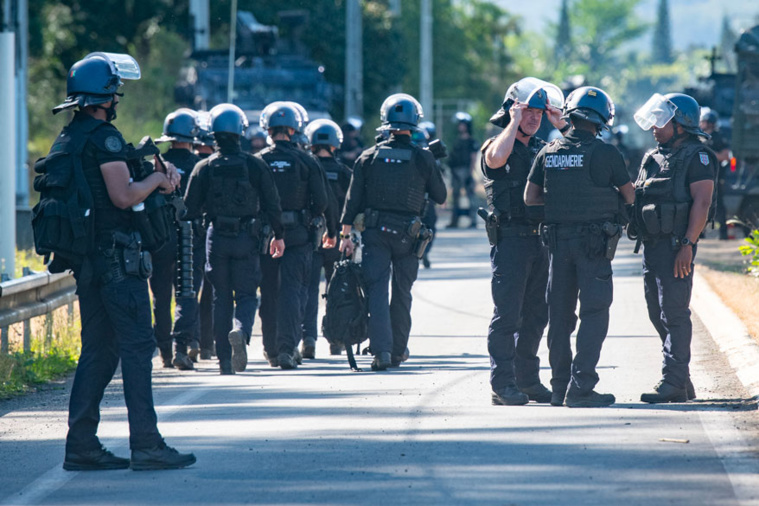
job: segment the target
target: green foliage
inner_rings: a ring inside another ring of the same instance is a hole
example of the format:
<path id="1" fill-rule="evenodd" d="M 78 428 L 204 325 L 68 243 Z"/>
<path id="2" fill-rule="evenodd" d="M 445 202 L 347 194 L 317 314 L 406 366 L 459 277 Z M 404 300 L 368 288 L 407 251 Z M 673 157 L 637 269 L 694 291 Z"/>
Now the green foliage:
<path id="1" fill-rule="evenodd" d="M 38 272 L 42 272 L 46 270 L 43 257 L 36 254 L 34 250 L 30 249 L 31 250 L 16 250 L 15 261 L 15 278 L 20 278 L 23 274 L 23 270 L 27 267 L 33 271 Z"/>
<path id="2" fill-rule="evenodd" d="M 748 257 L 748 272 L 755 276 L 759 276 L 759 230 L 753 230 L 749 236 L 745 238 L 745 244 L 739 246 L 739 250 L 743 256 Z"/>
<path id="3" fill-rule="evenodd" d="M 659 5 L 657 15 L 657 21 L 653 31 L 652 58 L 652 62 L 660 64 L 668 64 L 672 63 L 672 43 L 670 27 L 669 9 L 667 0 L 659 0 Z"/>

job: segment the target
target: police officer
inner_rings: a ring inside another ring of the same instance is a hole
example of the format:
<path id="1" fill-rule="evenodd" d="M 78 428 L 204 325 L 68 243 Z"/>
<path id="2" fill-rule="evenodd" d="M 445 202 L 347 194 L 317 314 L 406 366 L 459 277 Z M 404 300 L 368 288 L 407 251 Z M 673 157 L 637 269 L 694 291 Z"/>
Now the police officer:
<path id="1" fill-rule="evenodd" d="M 436 125 L 430 121 L 424 121 L 419 123 L 419 134 L 412 133 L 412 139 L 420 146 L 431 150 L 436 160 L 436 165 L 441 169 L 441 164 L 440 160 L 448 156 L 447 148 L 441 139 L 437 139 Z M 431 263 L 429 259 L 429 255 L 433 245 L 436 234 L 437 214 L 435 204 L 427 200 L 422 220 L 424 224 L 432 233 L 432 238 L 426 248 L 422 258 L 422 263 L 425 269 L 431 268 Z M 419 141 L 414 140 L 415 135 L 419 135 Z"/>
<path id="2" fill-rule="evenodd" d="M 233 104 L 220 104 L 211 109 L 211 130 L 218 148 L 213 155 L 197 164 L 192 173 L 185 197 L 188 219 L 196 219 L 205 212 L 209 223 L 206 246 L 207 256 L 206 270 L 213 289 L 214 336 L 221 375 L 244 371 L 247 364 L 247 346 L 253 326 L 257 302 L 256 293 L 261 277 L 259 255 L 263 217 L 272 228 L 276 237 L 268 247 L 274 259 L 282 256 L 284 248 L 279 195 L 267 166 L 252 155 L 241 151 L 240 140 L 247 123 L 244 113 Z"/>
<path id="3" fill-rule="evenodd" d="M 563 95 L 557 87 L 530 77 L 513 84 L 508 90 L 502 108 L 490 119 L 495 125 L 505 127 L 500 134 L 483 143 L 481 163 L 489 211 L 486 217 L 486 227 L 491 245 L 492 282 L 491 287 L 495 308 L 488 332 L 488 347 L 491 365 L 490 379 L 493 405 L 521 405 L 533 400 L 542 403 L 551 402 L 551 392 L 540 382 L 538 350 L 543 331 L 548 321 L 548 309 L 545 298 L 548 275 L 548 254 L 539 237 L 539 224 L 542 220 L 542 207 L 525 207 L 523 196 L 533 158 L 546 143 L 534 136 L 540 127 L 544 113 L 557 129 L 567 131 L 570 125 L 560 118 Z M 548 92 L 553 96 L 554 106 L 549 99 Z"/>
<path id="4" fill-rule="evenodd" d="M 716 211 L 715 220 L 719 225 L 719 240 L 728 240 L 727 216 L 724 201 L 724 189 L 726 173 L 729 167 L 730 153 L 730 142 L 724 137 L 719 129 L 719 117 L 715 110 L 702 106 L 699 125 L 700 129 L 711 137 L 705 140 L 707 145 L 716 155 L 719 165 L 717 181 L 716 202 Z"/>
<path id="5" fill-rule="evenodd" d="M 267 133 L 258 125 L 250 125 L 245 133 L 245 138 L 247 141 L 246 149 L 245 150 L 252 154 L 256 154 L 267 146 Z"/>
<path id="6" fill-rule="evenodd" d="M 212 311 L 213 299 L 213 289 L 205 271 L 206 258 L 205 254 L 206 232 L 206 224 L 204 219 L 198 218 L 193 221 L 194 240 L 198 241 L 202 246 L 200 252 L 202 256 L 198 256 L 198 261 L 202 267 L 202 281 L 199 296 L 198 312 L 199 321 L 200 359 L 209 360 L 215 355 L 215 344 L 213 332 L 213 315 Z M 197 111 L 197 118 L 199 130 L 193 147 L 197 156 L 202 161 L 214 153 L 215 142 L 210 132 L 210 113 L 206 111 Z M 192 259 L 196 262 L 196 251 Z"/>
<path id="7" fill-rule="evenodd" d="M 364 144 L 361 138 L 361 131 L 364 123 L 361 118 L 354 116 L 349 116 L 341 126 L 344 136 L 344 140 L 338 155 L 348 167 L 353 167 L 356 160 L 364 150 Z"/>
<path id="8" fill-rule="evenodd" d="M 301 129 L 302 121 L 300 113 L 291 105 L 284 103 L 272 103 L 261 112 L 260 126 L 266 130 L 275 144 L 256 154 L 269 166 L 281 198 L 286 251 L 280 259 L 264 254 L 261 259 L 263 274 L 261 285 L 261 306 L 259 312 L 262 323 L 264 354 L 271 366 L 288 370 L 295 369 L 301 360 L 298 345 L 302 337 L 302 326 L 307 299 L 312 257 L 314 246 L 309 235 L 312 218 L 322 215 L 327 207 L 327 197 L 322 170 L 313 158 L 299 149 L 291 140 L 294 134 Z"/>
<path id="9" fill-rule="evenodd" d="M 469 216 L 471 229 L 477 227 L 474 200 L 474 180 L 472 174 L 475 166 L 479 144 L 472 137 L 472 118 L 468 113 L 460 111 L 453 116 L 457 127 L 457 138 L 453 146 L 449 160 L 449 164 L 451 171 L 451 179 L 453 206 L 451 220 L 446 228 L 457 228 L 460 216 L 463 212 Z M 460 197 L 462 189 L 464 190 L 468 201 L 469 208 L 465 210 L 461 208 Z"/>
<path id="10" fill-rule="evenodd" d="M 167 115 L 164 124 L 162 136 L 156 139 L 156 143 L 171 142 L 170 147 L 162 157 L 175 166 L 181 177 L 179 196 L 183 195 L 191 172 L 200 158 L 192 152 L 192 145 L 199 130 L 197 122 L 197 113 L 190 109 L 182 108 Z M 172 337 L 174 344 L 174 353 L 173 366 L 181 370 L 190 370 L 194 368 L 193 361 L 197 361 L 199 350 L 198 303 L 197 296 L 179 296 L 188 294 L 176 284 L 176 276 L 174 272 L 165 272 L 160 275 L 167 277 L 170 275 L 176 292 L 175 322 Z M 204 270 L 204 234 L 192 237 L 192 257 L 193 287 L 187 287 L 195 294 L 199 292 Z M 180 234 L 188 235 L 193 228 L 191 223 L 179 223 Z M 177 268 L 180 269 L 182 259 L 178 258 L 176 248 L 173 253 Z M 165 251 L 167 256 L 173 252 Z"/>
<path id="11" fill-rule="evenodd" d="M 545 220 L 550 263 L 547 296 L 549 311 L 548 347 L 552 374 L 552 405 L 561 405 L 563 400 L 568 407 L 595 407 L 612 405 L 615 401 L 613 394 L 601 394 L 593 390 L 599 379 L 595 370 L 607 332 L 613 287 L 611 261 L 621 233 L 620 194 L 628 205 L 634 201 L 634 191 L 621 154 L 616 148 L 596 138 L 601 129 L 611 126 L 614 116 L 614 104 L 604 91 L 593 87 L 580 87 L 568 96 L 564 108 L 564 117 L 572 124 L 565 137 L 552 141 L 539 152 L 533 164 L 525 190 L 525 202 L 528 206 L 544 204 Z M 579 293 L 580 302 L 579 325 L 574 359 L 570 345 L 570 336 L 577 324 L 576 307 Z"/>
<path id="12" fill-rule="evenodd" d="M 312 153 L 318 160 L 326 176 L 329 188 L 336 201 L 336 209 L 342 210 L 350 181 L 351 175 L 351 170 L 336 158 L 335 153 L 340 147 L 343 140 L 343 132 L 335 122 L 325 119 L 319 119 L 309 124 L 305 132 Z M 306 307 L 303 328 L 303 340 L 302 353 L 304 358 L 314 358 L 317 333 L 319 290 L 322 268 L 324 269 L 326 281 L 330 281 L 334 268 L 334 263 L 339 260 L 340 254 L 336 246 L 336 236 L 325 238 L 323 246 L 314 252 L 309 287 L 308 301 Z M 343 348 L 339 345 L 330 345 L 330 352 L 334 355 L 339 355 Z"/>
<path id="13" fill-rule="evenodd" d="M 158 430 L 151 385 L 152 356 L 155 346 L 147 284 L 148 255 L 140 250 L 140 237 L 135 228 L 133 206 L 139 206 L 155 189 L 170 195 L 180 180 L 173 165 L 166 166 L 166 173 L 154 172 L 140 181 L 131 181 L 132 174 L 127 163 L 128 147 L 119 131 L 111 123 L 116 117 L 121 79 L 139 79 L 139 66 L 130 56 L 105 53 L 93 53 L 73 65 L 68 75 L 66 101 L 53 110 L 53 114 L 69 108 L 78 107 L 70 124 L 66 126 L 51 149 L 51 154 L 70 153 L 73 167 L 79 166 L 83 174 L 93 199 L 94 237 L 88 238 L 94 245 L 91 254 L 72 266 L 76 280 L 82 325 L 82 348 L 71 392 L 64 469 L 69 470 L 140 469 L 165 469 L 186 467 L 196 462 L 193 454 L 180 454 L 165 444 Z M 103 447 L 96 434 L 100 418 L 99 405 L 120 361 L 129 418 L 131 459 L 117 457 Z M 126 259 L 134 260 L 143 265 L 143 269 L 128 268 Z"/>
<path id="14" fill-rule="evenodd" d="M 653 391 L 642 395 L 641 401 L 650 403 L 669 402 L 683 402 L 695 398 L 695 391 L 689 377 L 690 347 L 692 332 L 689 306 L 697 241 L 708 219 L 718 164 L 718 159 L 714 152 L 698 140 L 699 136 L 709 138 L 699 126 L 699 104 L 691 97 L 677 92 L 663 96 L 656 94 L 635 115 L 636 122 L 644 129 L 652 128 L 657 147 L 645 155 L 635 187 L 636 199 L 634 226 L 644 248 L 643 258 L 645 295 L 650 319 L 660 336 L 663 344 L 662 378 Z"/>
<path id="15" fill-rule="evenodd" d="M 411 288 L 417 276 L 419 265 L 418 250 L 427 244 L 418 244 L 425 193 L 436 203 L 442 204 L 446 197 L 446 188 L 433 156 L 429 151 L 414 145 L 411 141 L 411 131 L 416 128 L 423 113 L 420 104 L 411 96 L 402 93 L 389 96 L 381 106 L 382 125 L 379 130 L 389 132 L 389 138 L 364 151 L 356 162 L 341 219 L 342 227 L 340 250 L 352 255 L 354 245 L 349 235 L 358 213 L 364 213 L 363 251 L 362 266 L 371 317 L 369 323 L 370 348 L 374 356 L 372 370 L 384 370 L 391 366 L 398 366 L 408 358 L 408 342 L 411 325 Z M 392 265 L 392 300 L 388 304 L 388 287 Z"/>

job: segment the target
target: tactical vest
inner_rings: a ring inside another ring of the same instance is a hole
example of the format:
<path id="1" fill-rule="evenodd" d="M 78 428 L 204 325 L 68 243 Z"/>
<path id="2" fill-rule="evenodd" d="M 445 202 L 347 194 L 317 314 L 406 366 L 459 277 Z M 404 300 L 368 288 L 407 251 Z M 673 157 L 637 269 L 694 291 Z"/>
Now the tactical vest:
<path id="1" fill-rule="evenodd" d="M 184 195 L 191 174 L 195 166 L 200 160 L 200 158 L 187 149 L 183 149 L 171 148 L 163 155 L 163 159 L 175 165 L 180 173 L 181 178 L 180 187 L 181 194 Z"/>
<path id="2" fill-rule="evenodd" d="M 514 157 L 520 157 L 518 153 L 512 152 L 505 168 L 496 170 L 503 171 L 500 178 L 492 179 L 487 177 L 487 170 L 485 174 L 484 186 L 488 204 L 492 210 L 497 209 L 500 213 L 502 223 L 510 220 L 521 221 L 525 220 L 532 224 L 540 223 L 544 217 L 543 206 L 526 206 L 524 202 L 524 193 L 531 162 L 535 155 L 534 146 L 540 147 L 546 143 L 536 144 L 531 143 L 527 150 L 530 154 L 530 159 L 513 160 Z M 521 168 L 513 168 L 509 165 L 513 163 L 516 167 L 517 162 L 526 164 Z"/>
<path id="3" fill-rule="evenodd" d="M 376 146 L 374 155 L 365 167 L 365 184 L 366 208 L 382 211 L 387 211 L 421 215 L 424 206 L 426 182 L 420 170 L 414 162 L 414 148 L 394 147 L 381 143 Z"/>
<path id="4" fill-rule="evenodd" d="M 325 172 L 326 177 L 335 196 L 339 204 L 341 211 L 345 202 L 347 191 L 347 187 L 344 182 L 349 182 L 350 178 L 347 168 L 334 158 L 329 157 L 327 158 L 318 158 Z"/>
<path id="5" fill-rule="evenodd" d="M 205 204 L 208 215 L 211 219 L 221 217 L 232 218 L 255 217 L 259 211 L 259 190 L 250 183 L 250 171 L 244 154 L 225 154 L 218 152 L 210 156 L 207 168 L 209 172 L 209 185 Z"/>
<path id="6" fill-rule="evenodd" d="M 635 185 L 636 196 L 635 215 L 636 226 L 645 239 L 670 234 L 680 237 L 687 231 L 692 198 L 687 180 L 687 170 L 693 158 L 702 152 L 709 158 L 708 163 L 714 163 L 717 167 L 716 156 L 704 143 L 694 141 L 684 143 L 670 153 L 661 153 L 658 148 L 648 152 L 644 157 Z M 713 219 L 716 206 L 716 199 L 714 194 L 708 218 Z"/>
<path id="7" fill-rule="evenodd" d="M 546 147 L 544 160 L 545 222 L 551 224 L 577 224 L 613 221 L 619 209 L 619 194 L 613 187 L 599 187 L 593 181 L 590 172 L 590 167 L 593 151 L 602 141 L 595 138 L 575 143 L 563 138 L 552 142 Z"/>
<path id="8" fill-rule="evenodd" d="M 283 211 L 299 211 L 309 208 L 309 188 L 308 184 L 309 174 L 309 169 L 294 149 L 284 148 L 279 144 L 273 147 L 260 151 L 259 155 L 266 162 L 270 169 L 279 194 Z"/>

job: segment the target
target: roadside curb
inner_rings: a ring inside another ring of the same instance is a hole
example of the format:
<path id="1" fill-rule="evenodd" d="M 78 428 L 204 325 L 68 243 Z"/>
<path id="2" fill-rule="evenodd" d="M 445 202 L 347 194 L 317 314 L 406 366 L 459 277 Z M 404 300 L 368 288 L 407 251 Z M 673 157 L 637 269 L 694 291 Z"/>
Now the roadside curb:
<path id="1" fill-rule="evenodd" d="M 691 300 L 691 309 L 696 312 L 720 350 L 725 355 L 738 378 L 753 398 L 759 399 L 759 345 L 750 335 L 746 327 L 734 312 L 724 304 L 720 297 L 712 290 L 705 278 L 695 270 Z"/>

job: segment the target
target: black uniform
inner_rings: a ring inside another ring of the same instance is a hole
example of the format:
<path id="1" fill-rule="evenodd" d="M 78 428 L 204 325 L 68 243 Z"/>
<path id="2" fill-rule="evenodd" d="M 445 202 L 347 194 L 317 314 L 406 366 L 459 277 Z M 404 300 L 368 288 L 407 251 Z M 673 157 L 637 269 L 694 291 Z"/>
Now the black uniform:
<path id="1" fill-rule="evenodd" d="M 685 387 L 689 379 L 690 346 L 692 333 L 689 305 L 693 279 L 693 264 L 689 275 L 684 278 L 674 278 L 674 264 L 680 242 L 687 230 L 692 199 L 689 186 L 696 182 L 715 179 L 718 165 L 714 153 L 694 138 L 690 138 L 673 150 L 660 147 L 649 152 L 644 158 L 636 184 L 636 226 L 644 247 L 643 257 L 645 294 L 649 316 L 662 341 L 664 358 L 662 371 L 664 381 L 678 388 Z M 693 245 L 693 259 L 695 260 L 697 246 Z"/>
<path id="2" fill-rule="evenodd" d="M 188 220 L 194 220 L 205 214 L 210 223 L 206 241 L 206 273 L 213 287 L 213 324 L 217 355 L 221 365 L 231 359 L 231 348 L 228 338 L 231 329 L 241 330 L 248 341 L 252 330 L 257 302 L 256 292 L 261 278 L 259 255 L 260 229 L 262 218 L 270 224 L 277 238 L 283 238 L 283 229 L 280 219 L 281 210 L 279 195 L 268 167 L 252 155 L 241 151 L 238 139 L 236 142 L 219 142 L 219 150 L 208 158 L 198 163 L 192 173 L 185 197 Z"/>
<path id="3" fill-rule="evenodd" d="M 126 273 L 124 261 L 125 251 L 135 253 L 134 246 L 127 247 L 115 241 L 114 234 L 118 232 L 134 238 L 132 211 L 117 208 L 109 198 L 100 165 L 111 162 L 127 161 L 127 146 L 118 130 L 112 125 L 78 111 L 71 123 L 57 139 L 50 152 L 66 151 L 71 142 L 78 142 L 84 136 L 88 138 L 81 159 L 83 171 L 94 200 L 95 251 L 88 260 L 95 275 L 87 276 L 84 267 L 74 267 L 82 324 L 82 348 L 72 388 L 69 410 L 69 430 L 66 442 L 67 452 L 80 453 L 101 448 L 96 434 L 100 419 L 99 404 L 120 360 L 130 431 L 131 450 L 151 448 L 161 444 L 162 440 L 157 428 L 157 419 L 153 403 L 151 381 L 152 357 L 156 343 L 152 326 L 147 282 L 144 276 Z"/>
<path id="4" fill-rule="evenodd" d="M 198 314 L 199 318 L 199 336 L 201 352 L 201 358 L 205 357 L 209 359 L 215 354 L 215 341 L 213 333 L 213 289 L 205 271 L 206 258 L 205 249 L 207 230 L 207 224 L 203 218 L 196 218 L 193 222 L 193 228 L 194 240 L 196 240 L 202 245 L 202 281 L 199 293 Z M 203 153 L 198 153 L 197 155 L 200 161 L 208 158 L 211 154 Z"/>
<path id="5" fill-rule="evenodd" d="M 355 164 L 341 222 L 352 226 L 357 213 L 365 213 L 365 230 L 362 235 L 364 245 L 362 260 L 363 275 L 367 291 L 370 317 L 369 326 L 370 347 L 375 356 L 390 351 L 394 361 L 406 351 L 411 325 L 411 289 L 418 272 L 418 258 L 412 253 L 416 238 L 409 235 L 411 221 L 418 220 L 422 212 L 426 193 L 435 203 L 444 203 L 446 196 L 446 188 L 433 156 L 430 152 L 412 144 L 410 136 L 392 134 L 388 140 L 364 151 Z M 388 304 L 388 286 L 392 264 L 392 300 Z"/>
<path id="6" fill-rule="evenodd" d="M 487 166 L 484 155 L 481 160 L 489 209 L 498 215 L 497 243 L 491 245 L 491 264 L 493 274 L 491 288 L 495 308 L 488 332 L 488 347 L 491 363 L 491 386 L 494 393 L 513 385 L 526 389 L 540 384 L 538 350 L 541 337 L 548 320 L 548 310 L 545 296 L 548 277 L 548 254 L 539 237 L 539 224 L 542 220 L 542 206 L 525 206 L 523 196 L 529 171 L 536 153 L 546 143 L 532 137 L 528 146 L 516 139 L 506 165 L 495 169 Z M 487 141 L 483 147 L 483 151 L 489 146 Z"/>
<path id="7" fill-rule="evenodd" d="M 727 220 L 726 209 L 724 203 L 724 189 L 725 187 L 726 171 L 730 169 L 728 163 L 722 164 L 717 160 L 718 166 L 717 188 L 716 195 L 716 209 L 715 220 L 719 225 L 719 238 L 723 240 L 728 239 Z M 730 144 L 717 129 L 710 134 L 711 138 L 704 142 L 715 154 L 730 148 Z"/>
<path id="8" fill-rule="evenodd" d="M 549 311 L 548 345 L 552 376 L 552 391 L 565 392 L 569 384 L 579 396 L 590 393 L 599 380 L 595 369 L 608 328 L 609 310 L 613 296 L 611 260 L 606 256 L 607 237 L 603 230 L 604 223 L 615 224 L 619 212 L 620 198 L 617 189 L 630 181 L 622 156 L 616 148 L 597 139 L 593 133 L 572 129 L 565 138 L 553 141 L 540 151 L 534 162 L 528 180 L 544 189 L 545 195 L 544 210 L 550 262 L 547 296 Z M 579 291 L 580 321 L 576 343 L 577 350 L 573 359 L 569 339 L 577 323 L 576 309 Z"/>
<path id="9" fill-rule="evenodd" d="M 308 294 L 308 286 L 314 247 L 310 235 L 311 218 L 322 215 L 327 208 L 328 200 L 322 171 L 315 159 L 297 148 L 292 142 L 279 140 L 274 145 L 256 154 L 268 165 L 280 194 L 282 207 L 282 222 L 284 226 L 285 254 L 276 260 L 268 254 L 261 255 L 263 275 L 261 286 L 261 306 L 259 312 L 261 318 L 264 350 L 268 357 L 276 357 L 283 353 L 292 357 L 302 335 L 302 325 Z"/>
<path id="10" fill-rule="evenodd" d="M 316 339 L 318 334 L 318 315 L 319 289 L 322 267 L 324 270 L 327 282 L 331 278 L 334 268 L 334 263 L 339 260 L 340 255 L 338 247 L 327 249 L 320 247 L 314 252 L 309 282 L 309 290 L 303 325 L 303 339 L 310 338 Z M 327 180 L 329 189 L 334 200 L 328 209 L 327 217 L 330 222 L 334 219 L 335 232 L 339 214 L 343 208 L 351 177 L 351 170 L 337 159 L 329 156 L 318 158 Z M 337 213 L 333 214 L 333 206 Z"/>
<path id="11" fill-rule="evenodd" d="M 175 308 L 175 318 L 172 336 L 178 351 L 187 353 L 187 347 L 198 348 L 200 336 L 198 313 L 198 301 L 197 297 L 177 297 Z M 170 148 L 163 156 L 165 160 L 176 166 L 181 177 L 180 188 L 180 194 L 184 195 L 191 173 L 200 158 L 189 150 L 185 149 Z M 205 233 L 199 233 L 202 225 L 193 227 L 193 290 L 197 295 L 200 290 L 204 274 L 205 260 Z M 171 280 L 176 284 L 175 277 Z M 175 249 L 175 263 L 177 253 Z"/>
<path id="12" fill-rule="evenodd" d="M 475 196 L 474 191 L 474 180 L 472 174 L 471 158 L 473 154 L 478 152 L 479 144 L 472 137 L 466 138 L 458 138 L 454 144 L 448 161 L 451 171 L 451 179 L 453 202 L 451 225 L 456 226 L 458 222 L 459 215 L 463 213 L 468 215 L 471 220 L 471 225 L 476 226 L 475 206 L 474 201 Z M 469 203 L 469 208 L 465 210 L 460 207 L 460 194 L 462 189 L 464 189 Z"/>

